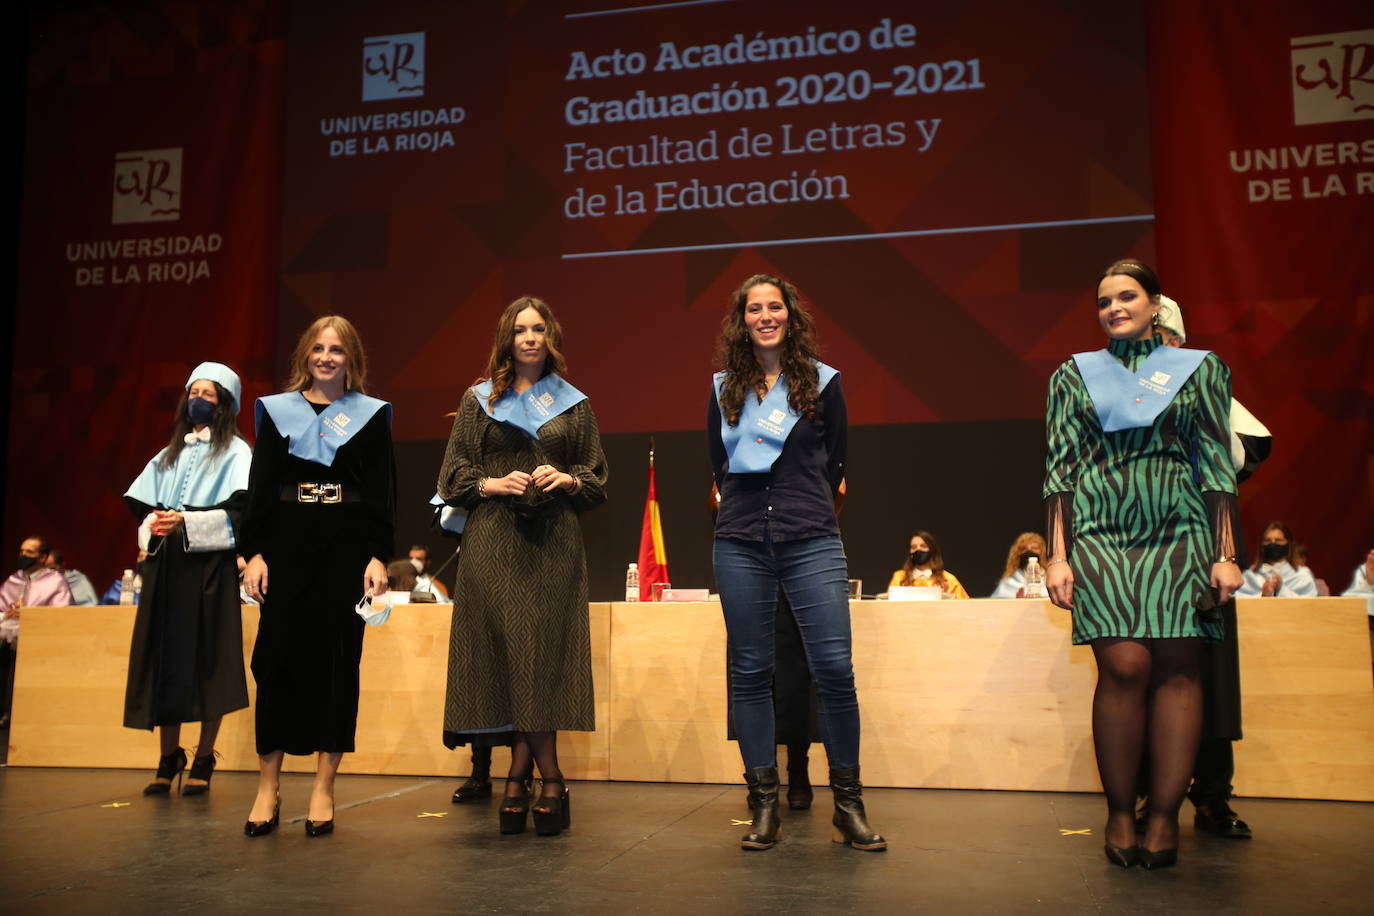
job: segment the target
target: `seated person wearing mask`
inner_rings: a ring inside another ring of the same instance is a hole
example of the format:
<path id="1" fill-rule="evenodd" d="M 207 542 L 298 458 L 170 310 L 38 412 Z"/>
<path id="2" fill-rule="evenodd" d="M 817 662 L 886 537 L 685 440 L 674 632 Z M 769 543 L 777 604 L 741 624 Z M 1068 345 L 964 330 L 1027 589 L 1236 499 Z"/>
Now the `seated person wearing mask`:
<path id="1" fill-rule="evenodd" d="M 1310 569 L 1295 562 L 1294 553 L 1295 545 L 1289 527 L 1280 520 L 1274 520 L 1265 526 L 1261 540 L 1260 554 L 1251 567 L 1244 571 L 1244 584 L 1235 594 L 1244 597 L 1318 597 L 1318 588 Z"/>
<path id="2" fill-rule="evenodd" d="M 941 597 L 967 599 L 969 595 L 956 577 L 944 568 L 942 553 L 935 537 L 928 531 L 918 530 L 910 538 L 908 558 L 902 567 L 894 572 L 888 587 L 905 586 L 938 586 L 943 593 Z"/>
<path id="3" fill-rule="evenodd" d="M 1029 560 L 1032 556 L 1043 565 L 1045 550 L 1044 539 L 1039 533 L 1025 532 L 1018 536 L 1010 547 L 1002 577 L 990 598 L 1022 598 L 1025 584 L 1025 571 Z"/>
<path id="4" fill-rule="evenodd" d="M 13 685 L 15 653 L 20 621 L 20 609 L 24 607 L 47 606 L 68 606 L 72 604 L 72 594 L 65 577 L 59 572 L 46 566 L 51 548 L 43 538 L 35 536 L 21 541 L 17 570 L 8 577 L 0 588 L 0 728 L 8 727 Z"/>

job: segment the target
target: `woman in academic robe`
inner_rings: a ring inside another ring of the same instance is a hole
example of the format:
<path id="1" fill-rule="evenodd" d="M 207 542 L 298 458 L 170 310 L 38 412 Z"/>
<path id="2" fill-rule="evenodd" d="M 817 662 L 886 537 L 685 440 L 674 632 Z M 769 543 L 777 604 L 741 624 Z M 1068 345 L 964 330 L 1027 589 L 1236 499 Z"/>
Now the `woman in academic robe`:
<path id="1" fill-rule="evenodd" d="M 940 589 L 942 598 L 959 599 L 968 599 L 969 595 L 956 576 L 945 568 L 942 550 L 933 533 L 925 530 L 918 530 L 910 537 L 907 557 L 902 567 L 894 571 L 890 579 L 889 588 L 905 586 L 934 586 Z"/>
<path id="2" fill-rule="evenodd" d="M 608 471 L 595 418 L 586 395 L 566 380 L 562 329 L 547 303 L 526 295 L 510 303 L 499 318 L 485 374 L 462 395 L 438 479 L 438 493 L 448 505 L 467 510 L 455 592 L 443 732 L 446 746 L 512 744 L 511 762 L 500 810 L 501 833 L 523 833 L 530 810 L 539 835 L 554 835 L 571 826 L 570 797 L 557 756 L 557 733 L 562 730 L 591 731 L 595 729 L 586 563 L 578 515 L 603 503 Z M 528 780 L 536 764 L 542 781 L 539 796 L 531 800 Z"/>
<path id="3" fill-rule="evenodd" d="M 355 327 L 342 316 L 326 316 L 315 321 L 298 340 L 290 361 L 291 373 L 285 392 L 258 400 L 256 411 L 258 435 L 250 476 L 249 502 L 243 525 L 242 554 L 249 559 L 242 578 L 246 595 L 261 603 L 259 631 L 250 666 L 256 683 L 256 747 L 261 762 L 258 793 L 244 828 L 248 837 L 268 834 L 278 825 L 280 772 L 284 754 L 317 755 L 317 769 L 305 825 L 307 836 L 325 835 L 334 829 L 334 781 L 343 753 L 354 751 L 364 622 L 354 605 L 387 591 L 386 563 L 393 552 L 396 478 L 391 433 L 391 405 L 364 394 L 367 376 L 365 350 Z"/>
<path id="4" fill-rule="evenodd" d="M 1002 576 L 990 598 L 1002 599 L 1022 597 L 1026 578 L 1026 569 L 1032 557 L 1041 562 L 1045 554 L 1045 544 L 1042 536 L 1034 532 L 1022 532 L 1013 542 L 1009 549 Z"/>
<path id="5" fill-rule="evenodd" d="M 847 454 L 847 413 L 838 371 L 819 361 L 814 324 L 794 286 L 778 276 L 752 275 L 736 290 L 722 324 L 718 355 L 722 370 L 714 375 L 707 411 L 708 445 L 721 504 L 715 527 L 714 568 L 728 634 L 733 719 L 748 784 L 754 820 L 740 842 L 743 849 L 758 850 L 774 847 L 780 834 L 773 685 L 776 662 L 775 620 L 780 587 L 795 616 L 816 690 L 821 733 L 824 738 L 835 805 L 832 839 L 861 850 L 883 850 L 888 843 L 868 825 L 859 777 L 859 712 L 852 665 L 847 563 L 834 510 Z"/>
<path id="6" fill-rule="evenodd" d="M 1244 583 L 1238 593 L 1242 597 L 1315 597 L 1319 594 L 1315 579 L 1310 569 L 1296 560 L 1295 551 L 1297 546 L 1287 525 L 1282 520 L 1273 520 L 1265 526 L 1261 535 L 1259 551 L 1251 566 L 1244 573 Z"/>
<path id="7" fill-rule="evenodd" d="M 150 460 L 123 497 L 139 522 L 139 546 L 146 553 L 132 641 L 125 700 L 124 726 L 160 730 L 161 756 L 153 782 L 144 788 L 144 795 L 165 795 L 188 764 L 180 743 L 181 723 L 201 722 L 200 734 L 188 778 L 180 788 L 182 796 L 207 793 L 215 764 L 215 742 L 224 714 L 247 707 L 236 553 L 240 517 L 246 502 L 251 452 L 237 427 L 242 387 L 238 375 L 225 364 L 204 361 L 193 370 L 176 405 L 169 443 Z"/>
<path id="8" fill-rule="evenodd" d="M 1228 423 L 1230 371 L 1214 353 L 1165 346 L 1155 330 L 1161 289 L 1153 270 L 1135 259 L 1112 264 L 1100 277 L 1096 291 L 1096 318 L 1109 339 L 1105 349 L 1077 354 L 1058 368 L 1050 380 L 1047 412 L 1046 535 L 1046 588 L 1053 603 L 1072 612 L 1074 644 L 1091 644 L 1099 671 L 1093 706 L 1094 745 L 1108 807 L 1105 853 L 1111 862 L 1123 866 L 1167 867 L 1177 861 L 1178 812 L 1193 771 L 1202 723 L 1200 668 L 1202 641 L 1223 638 L 1217 604 L 1227 601 L 1242 581 L 1235 554 L 1237 508 Z M 1137 773 L 1147 730 L 1150 736 L 1151 804 L 1144 837 L 1137 843 L 1135 828 Z"/>

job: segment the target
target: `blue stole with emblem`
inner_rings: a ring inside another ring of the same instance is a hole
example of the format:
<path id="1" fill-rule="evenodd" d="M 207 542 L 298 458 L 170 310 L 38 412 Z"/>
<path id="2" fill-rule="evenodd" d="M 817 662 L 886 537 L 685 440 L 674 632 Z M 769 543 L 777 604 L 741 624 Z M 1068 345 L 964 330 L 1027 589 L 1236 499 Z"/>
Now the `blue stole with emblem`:
<path id="1" fill-rule="evenodd" d="M 540 429 L 545 423 L 586 399 L 586 395 L 554 372 L 544 376 L 520 396 L 510 389 L 503 393 L 494 406 L 488 402 L 493 388 L 490 378 L 472 387 L 480 406 L 493 420 L 513 426 L 538 439 Z"/>
<path id="2" fill-rule="evenodd" d="M 1106 349 L 1077 354 L 1073 357 L 1090 396 L 1104 432 L 1113 432 L 1135 428 L 1150 427 L 1211 351 L 1158 346 L 1146 358 L 1135 371 L 1130 370 Z"/>
<path id="3" fill-rule="evenodd" d="M 148 506 L 182 511 L 189 507 L 206 508 L 225 502 L 237 491 L 248 489 L 248 472 L 252 457 L 251 450 L 245 441 L 235 436 L 217 456 L 210 458 L 211 444 L 198 441 L 184 446 L 173 468 L 164 469 L 158 464 L 165 449 L 150 461 L 124 495 Z"/>
<path id="4" fill-rule="evenodd" d="M 788 379 L 782 374 L 761 402 L 753 392 L 746 393 L 738 423 L 731 427 L 722 411 L 721 422 L 721 438 L 728 456 L 728 472 L 734 474 L 768 473 L 781 452 L 787 438 L 800 416 L 788 406 Z M 818 391 L 823 391 L 838 373 L 836 369 L 818 361 Z M 713 376 L 714 391 L 718 403 L 726 373 L 721 371 Z"/>
<path id="5" fill-rule="evenodd" d="M 288 440 L 288 452 L 293 456 L 327 466 L 332 466 L 336 452 L 381 409 L 385 408 L 390 422 L 391 404 L 353 391 L 334 401 L 317 414 L 300 391 L 267 396 L 256 401 L 255 428 L 260 427 L 264 411 L 270 415 L 277 428 Z"/>

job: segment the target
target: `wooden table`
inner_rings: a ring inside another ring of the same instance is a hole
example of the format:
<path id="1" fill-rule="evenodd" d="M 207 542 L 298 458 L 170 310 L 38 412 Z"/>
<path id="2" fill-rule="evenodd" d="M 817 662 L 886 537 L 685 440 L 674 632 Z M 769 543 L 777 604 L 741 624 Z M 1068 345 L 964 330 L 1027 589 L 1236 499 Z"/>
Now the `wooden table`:
<path id="1" fill-rule="evenodd" d="M 863 721 L 862 763 L 864 783 L 875 786 L 1098 791 L 1089 716 L 1096 669 L 1089 648 L 1070 646 L 1068 615 L 1042 600 L 980 600 L 931 602 L 853 602 L 855 666 Z M 1357 599 L 1270 599 L 1239 600 L 1245 740 L 1236 746 L 1238 795 L 1374 801 L 1374 693 L 1364 601 Z M 560 758 L 571 779 L 738 783 L 742 768 L 735 745 L 726 740 L 725 634 L 718 604 L 591 604 L 590 611 L 598 731 L 560 735 Z M 122 606 L 24 609 L 8 762 L 16 766 L 103 766 L 152 770 L 159 753 L 155 735 L 120 727 L 133 609 Z M 395 608 L 387 625 L 367 631 L 361 675 L 358 752 L 344 757 L 345 772 L 449 775 L 467 771 L 466 754 L 449 752 L 441 743 L 450 606 L 417 605 Z M 251 709 L 226 717 L 219 744 L 224 769 L 255 770 Z M 243 608 L 246 659 L 258 626 L 256 607 Z M 812 754 L 813 780 L 824 780 L 824 753 Z M 312 770 L 312 759 L 288 757 L 288 770 Z M 183 729 L 183 744 L 194 744 L 198 726 Z"/>

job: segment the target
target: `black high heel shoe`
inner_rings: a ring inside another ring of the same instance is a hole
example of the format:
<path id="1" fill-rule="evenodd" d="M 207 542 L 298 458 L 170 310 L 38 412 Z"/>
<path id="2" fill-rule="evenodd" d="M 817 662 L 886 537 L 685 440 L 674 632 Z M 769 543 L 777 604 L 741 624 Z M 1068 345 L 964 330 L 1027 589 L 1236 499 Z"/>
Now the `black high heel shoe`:
<path id="1" fill-rule="evenodd" d="M 1139 862 L 1146 870 L 1152 870 L 1172 867 L 1177 864 L 1178 852 L 1177 847 L 1152 852 L 1142 846 L 1139 850 Z"/>
<path id="2" fill-rule="evenodd" d="M 504 795 L 499 812 L 500 833 L 504 835 L 522 834 L 526 828 L 526 822 L 530 807 L 531 781 L 527 779 L 514 779 L 507 777 L 507 784 L 514 781 L 521 785 L 523 792 L 519 796 Z"/>
<path id="3" fill-rule="evenodd" d="M 147 785 L 143 790 L 144 796 L 167 795 L 171 790 L 171 780 L 176 779 L 179 790 L 181 785 L 181 775 L 186 768 L 187 760 L 184 749 L 178 748 L 173 752 L 160 757 L 155 779 L 168 779 L 166 783 L 154 782 Z"/>
<path id="4" fill-rule="evenodd" d="M 192 779 L 203 780 L 203 784 L 193 784 L 187 783 L 181 787 L 180 794 L 184 796 L 194 796 L 208 793 L 216 762 L 216 752 L 212 751 L 209 755 L 195 757 L 186 778 Z"/>
<path id="5" fill-rule="evenodd" d="M 279 823 L 280 807 L 281 802 L 279 793 L 276 798 L 272 818 L 265 822 L 246 820 L 244 829 L 245 835 L 249 837 L 258 837 L 267 835 L 275 831 Z"/>
<path id="6" fill-rule="evenodd" d="M 334 830 L 334 819 L 333 812 L 331 809 L 331 816 L 328 820 L 318 821 L 314 821 L 307 818 L 305 822 L 305 833 L 307 837 L 319 837 L 331 834 Z"/>
<path id="7" fill-rule="evenodd" d="M 570 828 L 570 792 L 562 778 L 541 780 L 544 785 L 555 783 L 562 788 L 557 796 L 542 796 L 535 802 L 532 810 L 536 833 L 541 836 L 551 836 L 560 834 L 564 830 Z"/>
<path id="8" fill-rule="evenodd" d="M 451 800 L 453 804 L 460 804 L 472 801 L 490 799 L 492 795 L 492 785 L 490 779 L 480 779 L 474 776 L 468 778 L 453 794 Z"/>
<path id="9" fill-rule="evenodd" d="M 1138 846 L 1120 847 L 1107 842 L 1104 846 L 1105 855 L 1109 862 L 1123 868 L 1128 868 L 1136 864 L 1140 859 L 1141 850 Z"/>

